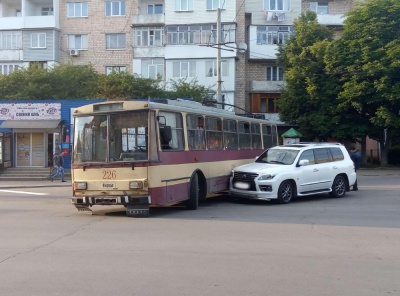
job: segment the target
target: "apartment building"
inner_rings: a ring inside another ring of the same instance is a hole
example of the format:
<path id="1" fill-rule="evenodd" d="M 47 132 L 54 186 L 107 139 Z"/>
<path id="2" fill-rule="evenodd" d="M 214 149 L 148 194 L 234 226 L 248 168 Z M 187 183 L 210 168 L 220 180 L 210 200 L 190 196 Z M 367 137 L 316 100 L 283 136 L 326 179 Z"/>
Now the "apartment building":
<path id="1" fill-rule="evenodd" d="M 132 71 L 132 39 L 131 16 L 137 12 L 137 1 L 108 1 L 100 0 L 78 1 L 60 0 L 60 25 L 62 29 L 60 36 L 60 52 L 61 62 L 76 65 L 85 65 L 91 63 L 98 72 L 108 74 L 114 71 Z"/>
<path id="2" fill-rule="evenodd" d="M 27 67 L 32 63 L 39 63 L 44 67 L 51 67 L 60 63 L 59 42 L 60 38 L 59 9 L 59 5 L 58 0 L 0 0 L 0 74 L 6 75 L 22 67 Z"/>
<path id="3" fill-rule="evenodd" d="M 190 0 L 168 0 L 156 2 L 149 0 L 138 0 L 138 7 L 137 14 L 132 16 L 133 37 L 133 72 L 143 77 L 155 79 L 158 75 L 164 79 L 167 89 L 171 80 L 185 79 L 189 81 L 196 80 L 199 84 L 212 88 L 215 92 L 217 88 L 217 58 L 218 50 L 220 54 L 221 92 L 221 103 L 226 104 L 225 109 L 229 109 L 235 100 L 236 66 L 236 59 L 240 54 L 237 48 L 237 7 L 235 1 L 215 0 L 202 1 Z M 218 9 L 220 9 L 220 39 L 217 38 Z M 210 98 L 216 96 L 210 93 Z"/>
<path id="4" fill-rule="evenodd" d="M 302 12 L 311 10 L 317 13 L 318 22 L 322 25 L 328 26 L 337 30 L 339 34 L 343 24 L 345 13 L 354 7 L 354 3 L 361 0 L 322 0 L 318 1 L 302 0 L 246 0 L 246 16 L 245 27 L 248 28 L 246 32 L 246 40 L 249 49 L 247 54 L 245 103 L 246 109 L 253 113 L 261 113 L 270 120 L 279 121 L 279 111 L 277 106 L 277 102 L 280 98 L 281 90 L 284 85 L 284 75 L 282 67 L 276 62 L 276 57 L 278 45 L 286 42 L 290 36 L 294 33 L 293 24 L 294 19 L 298 18 Z"/>
<path id="5" fill-rule="evenodd" d="M 338 28 L 342 26 L 345 12 L 353 8 L 355 0 L 323 0 L 319 1 L 301 0 L 146 0 L 120 1 L 90 0 L 0 0 L 0 74 L 7 74 L 21 67 L 26 67 L 32 62 L 38 62 L 46 66 L 68 63 L 76 65 L 92 64 L 98 72 L 108 74 L 114 71 L 126 71 L 148 78 L 162 77 L 167 89 L 171 80 L 195 80 L 200 84 L 214 89 L 210 96 L 216 98 L 215 94 L 219 83 L 221 92 L 220 101 L 226 104 L 223 108 L 230 109 L 233 104 L 252 113 L 262 113 L 272 120 L 279 120 L 277 105 L 284 82 L 283 70 L 276 62 L 278 45 L 285 42 L 294 33 L 293 22 L 303 11 L 312 10 L 318 14 L 318 20 L 321 24 Z M 239 44 L 247 44 L 247 50 L 238 50 Z M 217 23 L 220 23 L 220 37 L 217 36 Z M 221 77 L 217 82 L 217 68 L 219 68 Z M 217 62 L 217 55 L 220 55 L 220 68 Z"/>

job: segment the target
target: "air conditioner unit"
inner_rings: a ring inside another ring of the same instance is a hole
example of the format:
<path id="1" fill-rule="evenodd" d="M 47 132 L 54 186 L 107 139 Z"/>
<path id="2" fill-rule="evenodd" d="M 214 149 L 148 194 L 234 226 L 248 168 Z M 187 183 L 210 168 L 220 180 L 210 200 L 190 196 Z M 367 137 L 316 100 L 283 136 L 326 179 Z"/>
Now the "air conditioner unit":
<path id="1" fill-rule="evenodd" d="M 73 56 L 78 56 L 79 54 L 79 50 L 77 49 L 70 49 L 69 52 L 70 55 Z"/>

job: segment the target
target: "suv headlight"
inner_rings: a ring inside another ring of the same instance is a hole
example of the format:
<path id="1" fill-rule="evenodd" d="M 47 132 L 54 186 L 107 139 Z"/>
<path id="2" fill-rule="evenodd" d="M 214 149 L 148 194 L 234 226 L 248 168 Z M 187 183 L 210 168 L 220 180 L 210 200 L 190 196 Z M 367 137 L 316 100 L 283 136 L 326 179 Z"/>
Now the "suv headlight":
<path id="1" fill-rule="evenodd" d="M 269 180 L 273 179 L 276 175 L 277 174 L 263 174 L 265 175 L 261 175 L 258 179 L 259 180 Z"/>

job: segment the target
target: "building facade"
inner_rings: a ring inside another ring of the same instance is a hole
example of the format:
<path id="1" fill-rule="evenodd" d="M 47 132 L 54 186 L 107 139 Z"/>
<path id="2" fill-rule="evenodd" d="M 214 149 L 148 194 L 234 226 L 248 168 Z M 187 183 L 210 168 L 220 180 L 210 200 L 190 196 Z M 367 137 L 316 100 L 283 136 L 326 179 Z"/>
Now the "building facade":
<path id="1" fill-rule="evenodd" d="M 342 28 L 345 13 L 354 7 L 355 0 L 323 0 L 319 1 L 301 0 L 145 0 L 119 1 L 91 0 L 0 0 L 0 74 L 7 74 L 21 67 L 26 67 L 33 62 L 39 62 L 45 67 L 66 63 L 77 65 L 92 64 L 98 72 L 108 74 L 114 71 L 127 71 L 146 78 L 161 78 L 166 88 L 170 87 L 171 80 L 195 81 L 214 90 L 209 96 L 216 98 L 215 92 L 220 89 L 219 101 L 224 109 L 231 109 L 230 104 L 253 113 L 261 113 L 270 120 L 279 121 L 277 104 L 284 81 L 283 69 L 276 61 L 278 45 L 286 42 L 293 32 L 293 21 L 304 11 L 311 10 L 317 12 L 319 23 L 338 29 Z"/>
<path id="2" fill-rule="evenodd" d="M 65 169 L 70 170 L 70 153 L 73 145 L 72 124 L 72 110 L 77 107 L 91 103 L 100 102 L 105 100 L 18 100 L 6 101 L 2 100 L 0 103 L 0 168 L 17 167 L 48 167 L 52 166 L 53 155 L 56 151 L 63 150 L 65 157 Z"/>
<path id="3" fill-rule="evenodd" d="M 59 64 L 60 60 L 60 45 L 59 0 L 40 0 L 36 1 L 30 0 L 0 0 L 0 74 L 6 75 L 23 67 L 27 67 L 32 63 L 39 63 L 44 67 L 51 67 Z"/>

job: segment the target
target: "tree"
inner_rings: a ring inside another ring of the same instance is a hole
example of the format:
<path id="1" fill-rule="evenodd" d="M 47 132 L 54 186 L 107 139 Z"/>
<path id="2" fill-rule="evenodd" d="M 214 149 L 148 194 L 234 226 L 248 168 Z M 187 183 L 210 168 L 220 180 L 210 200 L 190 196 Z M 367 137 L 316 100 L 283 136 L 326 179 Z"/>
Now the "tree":
<path id="1" fill-rule="evenodd" d="M 17 70 L 9 75 L 1 76 L 0 82 L 1 98 L 4 99 L 75 99 L 94 98 L 96 93 L 97 85 L 97 80 L 98 74 L 91 65 L 83 66 L 63 65 L 57 66 L 51 69 L 42 68 L 39 64 L 32 64 L 29 68 Z"/>
<path id="2" fill-rule="evenodd" d="M 300 132 L 306 137 L 325 139 L 341 133 L 337 130 L 341 125 L 341 118 L 337 108 L 336 97 L 339 89 L 338 80 L 335 76 L 326 74 L 325 65 L 325 54 L 333 37 L 333 31 L 325 27 L 318 24 L 316 13 L 308 11 L 294 21 L 294 26 L 296 34 L 290 38 L 286 44 L 280 46 L 278 52 L 278 63 L 284 67 L 285 79 L 286 85 L 282 92 L 281 97 L 278 103 L 280 118 L 285 122 L 298 124 Z"/>
<path id="3" fill-rule="evenodd" d="M 344 30 L 340 39 L 336 42 L 335 47 L 331 52 L 329 68 L 332 74 L 340 76 L 341 88 L 338 95 L 342 107 L 355 111 L 358 115 L 353 124 L 361 124 L 368 127 L 367 135 L 381 143 L 382 165 L 387 165 L 386 152 L 400 126 L 400 63 L 399 59 L 400 53 L 400 2 L 396 0 L 367 0 L 348 13 L 348 16 L 344 23 Z"/>
<path id="4" fill-rule="evenodd" d="M 37 64 L 32 64 L 29 68 L 16 71 L 8 75 L 3 76 L 0 81 L 0 85 L 1 95 L 3 99 L 51 99 L 53 91 L 48 70 L 41 67 Z"/>
<path id="5" fill-rule="evenodd" d="M 161 79 L 140 78 L 136 75 L 131 74 L 126 72 L 113 72 L 108 75 L 101 75 L 99 82 L 98 93 L 98 97 L 106 98 L 110 100 L 120 99 L 135 98 L 159 98 L 164 96 L 164 91 L 161 84 Z"/>
<path id="6" fill-rule="evenodd" d="M 71 65 L 63 64 L 56 67 L 50 71 L 51 83 L 53 91 L 53 99 L 94 99 L 97 92 L 97 84 L 99 75 L 91 64 L 87 65 Z"/>
<path id="7" fill-rule="evenodd" d="M 187 79 L 180 79 L 178 80 L 170 80 L 170 91 L 166 93 L 166 96 L 170 98 L 192 98 L 198 102 L 202 102 L 205 100 L 210 98 L 210 94 L 215 93 L 212 89 L 211 86 L 207 87 L 202 85 L 199 85 L 196 79 L 188 81 Z"/>

